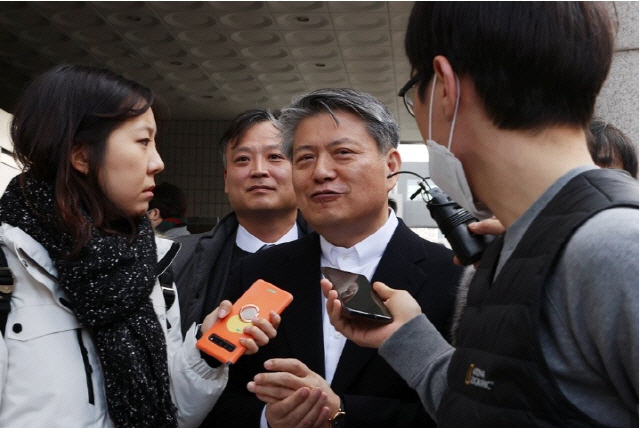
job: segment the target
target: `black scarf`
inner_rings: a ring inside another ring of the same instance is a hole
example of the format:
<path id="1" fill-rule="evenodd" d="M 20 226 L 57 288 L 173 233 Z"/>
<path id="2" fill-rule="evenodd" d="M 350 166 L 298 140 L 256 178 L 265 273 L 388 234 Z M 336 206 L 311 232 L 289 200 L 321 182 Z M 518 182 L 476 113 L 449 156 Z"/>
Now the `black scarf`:
<path id="1" fill-rule="evenodd" d="M 58 273 L 58 281 L 71 301 L 72 307 L 80 322 L 92 329 L 105 380 L 105 388 L 109 414 L 118 428 L 177 427 L 176 411 L 170 396 L 166 343 L 163 331 L 149 296 L 155 284 L 154 268 L 158 262 L 153 231 L 146 215 L 137 223 L 137 237 L 131 243 L 126 235 L 108 235 L 93 229 L 91 238 L 77 257 L 70 260 L 64 257 L 74 247 L 69 233 L 62 232 L 55 216 L 53 185 L 26 177 L 27 203 L 17 177 L 11 181 L 0 201 L 0 221 L 20 228 L 43 246 L 48 252 Z"/>

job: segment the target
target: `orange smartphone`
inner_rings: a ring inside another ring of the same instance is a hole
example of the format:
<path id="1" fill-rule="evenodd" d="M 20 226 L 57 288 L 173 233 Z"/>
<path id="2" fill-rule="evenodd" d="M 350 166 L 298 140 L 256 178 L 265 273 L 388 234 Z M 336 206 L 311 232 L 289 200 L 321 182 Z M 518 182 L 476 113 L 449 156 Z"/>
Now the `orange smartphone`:
<path id="1" fill-rule="evenodd" d="M 244 327 L 252 325 L 251 320 L 256 317 L 268 319 L 271 309 L 279 314 L 292 302 L 293 296 L 289 293 L 261 279 L 253 283 L 251 287 L 233 304 L 231 311 L 225 318 L 217 320 L 214 324 L 196 343 L 197 348 L 225 364 L 234 364 L 247 348 L 240 344 L 239 338 L 252 338 L 243 332 Z"/>

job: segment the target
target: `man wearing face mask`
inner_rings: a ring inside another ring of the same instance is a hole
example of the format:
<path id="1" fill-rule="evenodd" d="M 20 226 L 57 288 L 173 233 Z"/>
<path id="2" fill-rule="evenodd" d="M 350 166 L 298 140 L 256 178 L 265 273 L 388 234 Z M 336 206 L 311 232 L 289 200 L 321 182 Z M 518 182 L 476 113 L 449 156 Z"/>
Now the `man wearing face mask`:
<path id="1" fill-rule="evenodd" d="M 332 324 L 348 338 L 361 345 L 379 348 L 379 353 L 418 392 L 425 407 L 441 427 L 524 427 L 638 426 L 638 184 L 625 172 L 595 167 L 587 148 L 585 131 L 592 116 L 597 95 L 607 75 L 613 52 L 613 30 L 605 5 L 590 2 L 474 3 L 417 2 L 410 17 L 405 46 L 414 74 L 401 93 L 429 148 L 431 177 L 442 190 L 480 219 L 495 215 L 507 231 L 485 251 L 469 289 L 468 305 L 461 319 L 454 349 L 439 335 L 408 294 L 378 283 L 374 286 L 394 317 L 394 323 L 371 329 L 341 316 L 336 293 L 325 279 L 322 283 Z"/>

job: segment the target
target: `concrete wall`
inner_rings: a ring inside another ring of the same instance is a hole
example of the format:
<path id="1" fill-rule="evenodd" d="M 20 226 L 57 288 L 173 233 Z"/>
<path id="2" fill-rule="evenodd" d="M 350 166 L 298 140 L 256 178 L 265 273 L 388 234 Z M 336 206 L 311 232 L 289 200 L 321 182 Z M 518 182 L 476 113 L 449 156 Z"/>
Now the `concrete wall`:
<path id="1" fill-rule="evenodd" d="M 639 2 L 624 2 L 610 2 L 612 15 L 618 22 L 618 30 L 616 40 L 616 51 L 608 78 L 603 87 L 596 103 L 596 114 L 614 125 L 630 137 L 637 145 L 639 134 L 638 118 L 639 108 L 638 102 L 639 96 L 638 52 L 639 32 Z"/>

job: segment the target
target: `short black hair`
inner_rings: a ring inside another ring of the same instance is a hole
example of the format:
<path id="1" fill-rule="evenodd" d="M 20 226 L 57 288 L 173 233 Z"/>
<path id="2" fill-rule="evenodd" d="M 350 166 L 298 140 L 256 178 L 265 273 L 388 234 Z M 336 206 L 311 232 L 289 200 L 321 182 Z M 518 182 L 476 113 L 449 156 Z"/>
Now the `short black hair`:
<path id="1" fill-rule="evenodd" d="M 153 191 L 154 195 L 153 199 L 149 203 L 149 210 L 156 208 L 160 210 L 160 215 L 163 219 L 170 218 L 180 217 L 184 218 L 186 215 L 188 201 L 185 193 L 177 186 L 167 182 L 163 182 L 155 187 Z"/>
<path id="2" fill-rule="evenodd" d="M 394 199 L 390 198 L 388 200 L 389 207 L 395 212 L 397 212 L 398 207 L 397 203 Z"/>
<path id="3" fill-rule="evenodd" d="M 637 147 L 626 134 L 610 123 L 600 118 L 594 118 L 590 123 L 587 142 L 590 154 L 594 162 L 601 167 L 611 167 L 617 163 L 621 165 L 623 169 L 630 173 L 634 178 L 638 179 L 638 158 Z"/>
<path id="4" fill-rule="evenodd" d="M 222 136 L 219 142 L 219 149 L 222 159 L 224 167 L 226 168 L 226 150 L 229 144 L 234 145 L 241 140 L 246 132 L 255 125 L 264 122 L 271 122 L 275 124 L 280 114 L 279 109 L 272 112 L 266 109 L 251 109 L 237 115 L 233 120 Z"/>
<path id="5" fill-rule="evenodd" d="M 433 59 L 440 54 L 446 57 L 457 74 L 470 76 L 486 112 L 496 127 L 503 129 L 537 130 L 554 125 L 572 125 L 584 129 L 592 117 L 596 98 L 607 76 L 613 55 L 614 39 L 613 26 L 604 3 L 591 2 L 418 2 L 414 4 L 406 33 L 405 47 L 412 69 L 422 77 L 419 87 L 420 98 L 424 100 L 426 86 L 434 72 Z"/>

